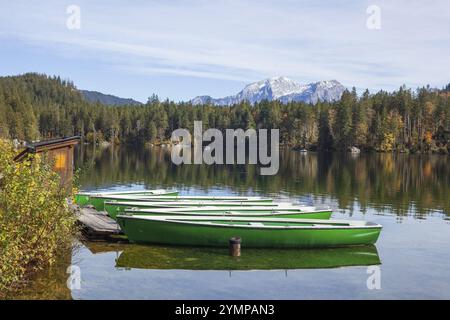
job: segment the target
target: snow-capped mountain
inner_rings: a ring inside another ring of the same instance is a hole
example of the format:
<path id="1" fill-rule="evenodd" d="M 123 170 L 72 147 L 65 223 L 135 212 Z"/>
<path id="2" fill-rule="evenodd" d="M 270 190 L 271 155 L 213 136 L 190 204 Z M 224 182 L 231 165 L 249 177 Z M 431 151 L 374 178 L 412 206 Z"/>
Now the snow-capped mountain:
<path id="1" fill-rule="evenodd" d="M 346 88 L 336 80 L 324 81 L 302 85 L 295 81 L 285 77 L 276 77 L 268 79 L 262 80 L 248 85 L 236 95 L 228 96 L 223 98 L 215 99 L 209 96 L 198 96 L 191 100 L 194 105 L 201 104 L 210 104 L 222 106 L 232 105 L 246 100 L 252 104 L 265 100 L 278 100 L 283 103 L 287 103 L 293 101 L 297 102 L 316 103 L 320 100 L 330 102 L 339 100 L 342 94 Z"/>

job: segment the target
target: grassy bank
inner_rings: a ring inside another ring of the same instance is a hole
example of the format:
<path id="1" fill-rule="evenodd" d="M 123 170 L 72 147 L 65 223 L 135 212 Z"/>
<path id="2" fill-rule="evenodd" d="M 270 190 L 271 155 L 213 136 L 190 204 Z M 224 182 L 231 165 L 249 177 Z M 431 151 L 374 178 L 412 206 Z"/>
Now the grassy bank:
<path id="1" fill-rule="evenodd" d="M 60 176 L 53 172 L 50 164 L 44 162 L 38 157 L 17 163 L 12 160 L 16 152 L 9 141 L 0 140 L 0 297 L 6 292 L 20 287 L 32 273 L 54 264 L 59 252 L 71 245 L 75 229 L 75 220 L 66 203 L 67 191 L 60 187 Z"/>

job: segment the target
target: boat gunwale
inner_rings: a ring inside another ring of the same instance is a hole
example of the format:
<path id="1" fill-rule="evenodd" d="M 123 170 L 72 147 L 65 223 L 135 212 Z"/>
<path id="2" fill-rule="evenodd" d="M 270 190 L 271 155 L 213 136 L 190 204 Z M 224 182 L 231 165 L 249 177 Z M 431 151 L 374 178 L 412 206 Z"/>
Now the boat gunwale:
<path id="1" fill-rule="evenodd" d="M 353 229 L 382 229 L 382 225 L 373 222 L 350 220 L 334 220 L 312 219 L 304 219 L 284 218 L 280 219 L 262 218 L 243 218 L 223 217 L 227 219 L 216 219 L 218 220 L 231 221 L 265 222 L 296 223 L 310 223 L 314 225 L 307 226 L 279 226 L 253 225 L 223 224 L 211 222 L 210 220 L 217 220 L 206 217 L 192 216 L 152 216 L 130 215 L 118 215 L 117 218 L 128 219 L 146 220 L 149 221 L 165 222 L 188 225 L 222 227 L 227 228 L 232 227 L 258 229 L 269 229 L 284 230 L 288 229 L 303 230 L 318 230 Z M 347 225 L 332 225 L 334 223 Z M 364 225 L 356 225 L 360 223 L 364 223 Z M 316 224 L 322 225 L 321 226 L 315 225 Z"/>
<path id="2" fill-rule="evenodd" d="M 112 205 L 116 205 L 125 206 L 129 205 L 131 207 L 136 206 L 140 207 L 145 206 L 151 207 L 161 205 L 176 205 L 193 204 L 202 205 L 206 203 L 203 207 L 215 207 L 219 205 L 224 206 L 228 205 L 232 206 L 236 206 L 240 205 L 248 207 L 254 206 L 255 207 L 280 207 L 277 203 L 272 203 L 273 205 L 261 202 L 232 201 L 226 201 L 222 202 L 216 201 L 205 201 L 187 200 L 185 201 L 147 201 L 149 202 L 141 201 L 105 201 L 105 204 Z M 282 207 L 302 207 L 297 205 L 288 203 L 282 203 Z"/>
<path id="3" fill-rule="evenodd" d="M 284 211 L 274 211 L 269 213 L 249 212 L 228 211 L 226 212 L 199 212 L 194 215 L 200 217 L 204 216 L 217 217 L 230 217 L 228 218 L 237 217 L 253 217 L 251 216 L 260 217 L 276 217 L 282 215 L 297 215 L 302 214 L 307 215 L 325 213 L 329 211 Z M 138 212 L 146 213 L 150 215 L 155 214 L 173 213 L 182 216 L 192 216 L 192 212 L 176 211 L 157 210 L 139 211 L 125 209 L 124 213 L 140 213 Z"/>
<path id="4" fill-rule="evenodd" d="M 295 206 L 291 205 L 292 206 L 278 207 L 262 207 L 241 206 L 243 207 L 236 206 L 232 207 L 220 206 L 186 206 L 179 207 L 157 208 L 154 209 L 150 208 L 142 208 L 134 207 L 130 206 L 130 208 L 124 210 L 124 212 L 145 213 L 162 213 L 166 212 L 171 213 L 175 213 L 179 212 L 182 213 L 189 212 L 194 210 L 198 212 L 219 211 L 239 211 L 243 212 L 246 211 L 250 212 L 265 211 L 271 211 L 274 213 L 280 212 L 285 213 L 315 213 L 330 212 L 332 208 L 313 210 L 305 210 L 300 207 Z M 105 202 L 105 205 L 111 203 Z"/>
<path id="5" fill-rule="evenodd" d="M 78 195 L 86 195 L 97 198 L 109 198 L 113 201 L 122 202 L 127 202 L 126 200 L 128 199 L 136 201 L 138 199 L 146 199 L 150 200 L 156 198 L 166 199 L 170 199 L 185 201 L 215 201 L 220 200 L 224 202 L 259 202 L 257 203 L 273 201 L 273 198 L 257 197 L 240 197 L 202 196 L 190 196 L 168 195 L 177 191 L 168 191 L 165 193 L 151 195 L 134 194 L 129 195 L 125 194 L 110 194 L 100 193 L 86 194 L 78 193 Z"/>
<path id="6" fill-rule="evenodd" d="M 91 192 L 87 191 L 83 192 L 79 192 L 75 195 L 85 196 L 96 197 L 107 196 L 111 195 L 112 196 L 140 196 L 148 194 L 153 194 L 156 196 L 164 196 L 168 193 L 170 193 L 179 192 L 176 190 L 172 190 L 174 191 L 163 189 L 155 189 L 151 190 L 140 190 L 132 191 L 100 191 L 97 192 L 93 191 Z"/>

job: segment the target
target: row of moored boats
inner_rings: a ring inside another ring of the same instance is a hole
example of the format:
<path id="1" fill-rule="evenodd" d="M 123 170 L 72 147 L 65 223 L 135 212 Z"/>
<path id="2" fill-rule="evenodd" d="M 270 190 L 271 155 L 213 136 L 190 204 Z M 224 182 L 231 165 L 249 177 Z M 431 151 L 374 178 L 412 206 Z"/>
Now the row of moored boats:
<path id="1" fill-rule="evenodd" d="M 378 224 L 364 221 L 338 220 L 331 220 L 332 211 L 330 207 L 310 206 L 290 203 L 276 202 L 269 198 L 259 197 L 225 196 L 179 196 L 177 191 L 157 190 L 145 190 L 92 193 L 78 193 L 75 198 L 76 203 L 81 206 L 92 205 L 97 211 L 106 211 L 110 217 L 116 221 L 131 242 L 173 245 L 206 246 L 227 246 L 230 238 L 241 237 L 242 247 L 286 248 L 340 247 L 345 246 L 374 244 L 378 239 L 382 226 Z"/>

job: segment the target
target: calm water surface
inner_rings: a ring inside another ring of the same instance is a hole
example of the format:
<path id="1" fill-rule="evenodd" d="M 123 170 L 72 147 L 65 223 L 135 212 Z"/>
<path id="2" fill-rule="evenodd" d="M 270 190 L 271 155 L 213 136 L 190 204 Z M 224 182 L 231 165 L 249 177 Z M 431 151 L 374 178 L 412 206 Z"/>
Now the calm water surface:
<path id="1" fill-rule="evenodd" d="M 159 148 L 135 150 L 122 147 L 113 149 L 78 148 L 75 165 L 83 170 L 79 179 L 83 190 L 96 190 L 158 188 L 176 188 L 184 195 L 257 195 L 273 197 L 281 201 L 292 201 L 330 205 L 334 208 L 333 218 L 367 220 L 379 223 L 384 227 L 376 246 L 356 248 L 313 250 L 265 250 L 243 249 L 241 259 L 227 257 L 227 249 L 197 248 L 184 248 L 88 242 L 79 244 L 55 267 L 38 276 L 20 297 L 82 299 L 363 299 L 450 298 L 450 160 L 448 156 L 375 154 L 348 155 L 310 153 L 306 155 L 287 150 L 282 152 L 279 173 L 275 176 L 259 176 L 256 166 L 196 166 L 192 165 L 176 166 L 171 163 L 169 150 Z M 68 264 L 79 265 L 82 280 L 80 289 L 69 290 L 66 286 Z M 368 290 L 367 283 L 371 266 L 379 266 L 381 271 L 381 289 Z"/>

